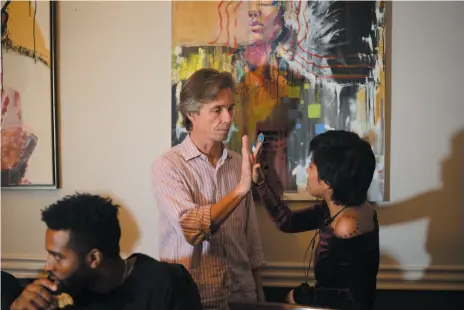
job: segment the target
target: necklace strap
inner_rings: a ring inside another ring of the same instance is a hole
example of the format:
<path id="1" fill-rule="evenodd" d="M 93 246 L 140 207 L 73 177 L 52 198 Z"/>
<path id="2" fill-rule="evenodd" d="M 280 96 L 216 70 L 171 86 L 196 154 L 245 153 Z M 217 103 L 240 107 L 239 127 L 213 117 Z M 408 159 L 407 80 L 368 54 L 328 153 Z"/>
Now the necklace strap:
<path id="1" fill-rule="evenodd" d="M 324 226 L 327 226 L 332 223 L 337 216 L 344 210 L 347 208 L 346 206 L 344 207 L 336 213 L 333 217 L 329 217 L 324 224 Z"/>
<path id="2" fill-rule="evenodd" d="M 121 286 L 127 277 L 128 268 L 128 264 L 126 259 L 124 259 L 124 262 L 125 266 L 123 275 L 121 280 L 120 285 Z"/>
<path id="3" fill-rule="evenodd" d="M 332 218 L 333 219 L 335 219 L 341 212 L 347 208 L 346 206 L 344 207 L 335 214 Z"/>

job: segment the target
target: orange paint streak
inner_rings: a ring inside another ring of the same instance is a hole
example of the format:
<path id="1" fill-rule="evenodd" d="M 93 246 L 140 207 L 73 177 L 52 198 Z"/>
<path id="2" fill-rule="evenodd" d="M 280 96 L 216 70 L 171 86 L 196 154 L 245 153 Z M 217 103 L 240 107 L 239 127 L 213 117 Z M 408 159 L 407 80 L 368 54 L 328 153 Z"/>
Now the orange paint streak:
<path id="1" fill-rule="evenodd" d="M 230 55 L 234 54 L 236 52 L 238 45 L 236 34 L 236 30 L 238 27 L 237 11 L 242 2 L 242 0 L 238 2 L 238 3 L 235 7 L 233 11 L 235 16 L 234 27 L 234 44 L 233 48 L 229 54 Z"/>
<path id="2" fill-rule="evenodd" d="M 230 41 L 230 31 L 229 27 L 230 21 L 229 11 L 229 7 L 231 4 L 230 2 L 226 7 L 226 25 L 227 39 L 226 44 L 225 42 L 224 46 L 228 46 Z"/>
<path id="3" fill-rule="evenodd" d="M 222 20 L 221 7 L 223 5 L 224 1 L 220 1 L 220 3 L 218 5 L 217 9 L 219 17 L 219 33 L 217 37 L 214 41 L 208 42 L 208 44 L 213 44 L 217 42 L 222 34 L 223 28 Z"/>
<path id="4" fill-rule="evenodd" d="M 383 57 L 384 53 L 384 34 L 385 30 L 380 28 L 379 35 L 380 39 L 378 45 L 378 50 L 383 52 L 378 54 L 378 58 L 379 66 L 378 76 L 380 84 L 376 90 L 375 121 L 376 125 L 379 121 L 380 123 L 381 112 L 384 108 L 385 98 L 386 94 L 385 85 L 386 81 L 385 77 L 384 66 L 383 68 L 384 61 Z"/>

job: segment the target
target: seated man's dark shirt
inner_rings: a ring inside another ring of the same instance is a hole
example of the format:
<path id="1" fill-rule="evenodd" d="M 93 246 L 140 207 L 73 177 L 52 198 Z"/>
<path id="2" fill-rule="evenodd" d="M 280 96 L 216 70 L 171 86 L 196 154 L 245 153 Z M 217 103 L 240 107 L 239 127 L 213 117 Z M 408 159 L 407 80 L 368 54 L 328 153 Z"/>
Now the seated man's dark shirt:
<path id="1" fill-rule="evenodd" d="M 197 287 L 189 273 L 182 265 L 176 264 L 170 264 L 158 261 L 146 255 L 137 253 L 130 256 L 128 260 L 136 256 L 136 260 L 132 271 L 122 285 L 108 294 L 98 294 L 91 292 L 85 291 L 74 297 L 74 306 L 65 309 L 99 310 L 131 310 L 135 309 L 139 310 L 181 310 L 185 309 L 200 310 L 202 309 L 200 297 Z"/>
<path id="2" fill-rule="evenodd" d="M 10 306 L 13 302 L 21 293 L 23 288 L 22 288 L 18 279 L 11 274 L 5 271 L 1 271 L 1 310 L 9 310 Z"/>

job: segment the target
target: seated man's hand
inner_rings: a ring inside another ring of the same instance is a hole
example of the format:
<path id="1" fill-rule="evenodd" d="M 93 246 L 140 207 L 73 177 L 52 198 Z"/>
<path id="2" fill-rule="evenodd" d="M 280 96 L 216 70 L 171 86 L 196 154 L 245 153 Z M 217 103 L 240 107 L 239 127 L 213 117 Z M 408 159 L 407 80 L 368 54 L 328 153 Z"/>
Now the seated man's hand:
<path id="1" fill-rule="evenodd" d="M 56 286 L 53 282 L 46 278 L 42 278 L 35 281 L 27 286 L 20 295 L 13 303 L 10 309 L 13 310 L 28 310 L 47 309 L 52 302 L 53 298 L 52 292 L 56 290 Z"/>

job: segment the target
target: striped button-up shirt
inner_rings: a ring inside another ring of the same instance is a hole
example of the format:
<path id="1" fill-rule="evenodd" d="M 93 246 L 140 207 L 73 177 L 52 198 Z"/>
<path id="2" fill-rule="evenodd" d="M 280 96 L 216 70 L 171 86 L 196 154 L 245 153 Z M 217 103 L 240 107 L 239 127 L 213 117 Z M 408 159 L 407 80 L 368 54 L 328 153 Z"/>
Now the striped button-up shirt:
<path id="1" fill-rule="evenodd" d="M 216 203 L 233 190 L 240 180 L 241 168 L 241 155 L 225 148 L 216 167 L 212 166 L 205 155 L 196 148 L 188 135 L 181 144 L 175 146 L 156 160 L 153 165 L 152 176 L 155 197 L 160 215 L 160 260 L 183 264 L 191 274 L 199 289 L 204 309 L 229 309 L 228 303 L 232 301 L 242 301 L 257 302 L 255 283 L 251 271 L 264 265 L 262 248 L 254 203 L 250 192 L 246 197 L 216 231 L 211 231 L 211 206 Z"/>

